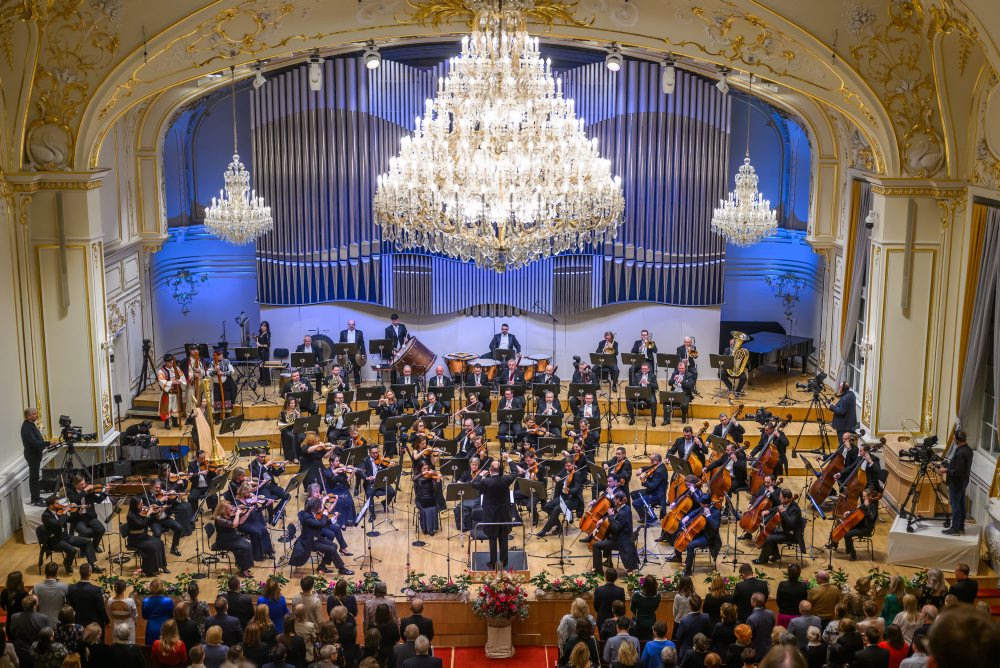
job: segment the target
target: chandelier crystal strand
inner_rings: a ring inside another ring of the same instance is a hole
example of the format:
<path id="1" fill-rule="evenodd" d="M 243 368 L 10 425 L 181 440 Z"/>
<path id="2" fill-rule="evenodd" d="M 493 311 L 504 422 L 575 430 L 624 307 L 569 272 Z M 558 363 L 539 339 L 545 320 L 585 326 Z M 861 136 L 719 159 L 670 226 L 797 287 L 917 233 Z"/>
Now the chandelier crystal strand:
<path id="1" fill-rule="evenodd" d="M 211 205 L 205 210 L 205 226 L 210 232 L 224 240 L 235 245 L 245 245 L 273 228 L 273 222 L 270 207 L 265 205 L 263 198 L 256 196 L 256 192 L 250 189 L 250 175 L 240 160 L 238 153 L 237 138 L 235 94 L 235 70 L 233 66 L 231 86 L 234 155 L 224 175 L 224 188 L 217 199 L 213 197 Z"/>
<path id="2" fill-rule="evenodd" d="M 773 233 L 777 228 L 776 211 L 771 209 L 769 201 L 764 199 L 758 188 L 758 178 L 750 161 L 749 149 L 750 139 L 750 100 L 752 93 L 752 75 L 751 73 L 747 104 L 747 130 L 745 158 L 735 177 L 735 189 L 729 193 L 727 199 L 720 201 L 720 207 L 714 210 L 711 226 L 714 232 L 726 238 L 727 242 L 737 246 L 746 247 L 756 244 Z"/>
<path id="3" fill-rule="evenodd" d="M 448 75 L 439 80 L 435 98 L 426 100 L 424 114 L 416 119 L 414 132 L 401 140 L 399 155 L 391 159 L 388 172 L 379 176 L 374 201 L 374 213 L 386 240 L 402 248 L 422 248 L 499 271 L 521 267 L 541 258 L 613 239 L 625 209 L 620 178 L 611 176 L 611 162 L 599 156 L 597 140 L 585 137 L 583 120 L 576 118 L 574 102 L 562 96 L 562 82 L 552 76 L 551 63 L 540 58 L 538 39 L 528 36 L 520 4 L 508 1 L 502 6 L 490 1 L 477 12 L 473 34 L 463 37 L 461 55 L 450 59 Z"/>

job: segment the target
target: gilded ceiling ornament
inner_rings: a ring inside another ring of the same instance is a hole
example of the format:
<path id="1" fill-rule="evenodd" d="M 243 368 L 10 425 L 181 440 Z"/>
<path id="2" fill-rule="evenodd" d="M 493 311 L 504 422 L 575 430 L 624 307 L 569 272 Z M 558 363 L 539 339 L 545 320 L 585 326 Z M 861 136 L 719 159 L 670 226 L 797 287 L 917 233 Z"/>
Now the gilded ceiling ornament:
<path id="1" fill-rule="evenodd" d="M 40 57 L 34 73 L 34 108 L 28 128 L 27 157 L 37 169 L 60 170 L 72 167 L 73 152 L 81 114 L 89 97 L 93 82 L 112 62 L 120 44 L 115 24 L 120 13 L 121 0 L 54 0 L 46 13 L 38 13 L 39 30 L 42 36 Z"/>
<path id="2" fill-rule="evenodd" d="M 462 22 L 471 27 L 476 11 L 483 7 L 500 5 L 499 0 L 408 0 L 408 4 L 412 11 L 409 17 L 401 20 L 397 18 L 397 23 L 427 25 L 438 27 L 445 23 Z M 522 14 L 532 21 L 551 27 L 557 23 L 581 27 L 589 26 L 594 20 L 593 16 L 584 20 L 576 19 L 574 10 L 577 2 L 562 2 L 558 0 L 507 0 L 503 5 L 507 8 L 519 8 Z"/>
<path id="3" fill-rule="evenodd" d="M 1000 187 L 1000 159 L 991 152 L 985 140 L 981 140 L 977 145 L 976 152 L 974 175 L 974 182 L 991 187 Z"/>
<path id="4" fill-rule="evenodd" d="M 898 0 L 888 4 L 888 22 L 872 21 L 869 15 L 858 10 L 849 15 L 849 24 L 858 41 L 849 51 L 856 66 L 878 93 L 897 131 L 904 170 L 912 176 L 923 178 L 935 175 L 945 166 L 945 154 L 940 114 L 937 104 L 937 92 L 930 62 L 930 50 L 925 38 L 926 20 L 921 6 L 913 0 Z"/>

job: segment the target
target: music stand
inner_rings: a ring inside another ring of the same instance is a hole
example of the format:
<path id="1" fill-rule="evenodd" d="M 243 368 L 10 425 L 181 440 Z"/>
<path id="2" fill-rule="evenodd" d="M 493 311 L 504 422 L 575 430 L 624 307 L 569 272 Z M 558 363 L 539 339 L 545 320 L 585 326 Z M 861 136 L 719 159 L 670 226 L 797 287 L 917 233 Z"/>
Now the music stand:
<path id="1" fill-rule="evenodd" d="M 436 414 L 434 415 L 424 415 L 420 418 L 426 427 L 431 431 L 436 432 L 443 429 L 447 425 L 450 420 L 450 415 L 440 415 Z"/>
<path id="2" fill-rule="evenodd" d="M 609 385 L 609 391 L 612 384 L 610 366 L 617 366 L 617 355 L 613 353 L 598 353 L 594 352 L 589 354 L 592 368 L 596 366 L 601 366 L 601 372 L 598 378 L 602 378 L 606 375 L 607 381 Z"/>
<path id="3" fill-rule="evenodd" d="M 643 362 L 648 361 L 644 354 L 626 353 L 622 353 L 621 356 L 622 366 L 627 365 L 633 372 L 639 369 L 639 368 Z"/>
<path id="4" fill-rule="evenodd" d="M 385 493 L 385 499 L 386 507 L 388 510 L 389 498 L 388 490 L 391 484 L 397 480 L 402 468 L 401 464 L 397 464 L 377 471 L 374 481 L 372 482 L 373 490 L 378 490 L 381 488 Z M 381 521 L 374 525 L 368 535 L 374 537 L 382 534 L 377 531 L 377 527 L 388 522 L 394 532 L 399 530 L 394 524 L 389 516 L 387 510 L 386 517 Z M 374 499 L 375 495 L 373 491 L 372 498 Z"/>
<path id="5" fill-rule="evenodd" d="M 522 424 L 525 412 L 522 407 L 521 409 L 497 409 L 497 424 L 506 424 L 507 428 L 506 441 L 513 442 L 513 424 Z M 500 439 L 498 435 L 502 453 L 504 450 L 504 440 Z"/>
<path id="6" fill-rule="evenodd" d="M 356 387 L 356 401 L 377 401 L 384 395 L 386 388 L 381 385 L 376 385 L 372 386 Z"/>
<path id="7" fill-rule="evenodd" d="M 730 442 L 726 439 L 718 437 L 713 434 L 709 434 L 707 437 L 708 444 L 712 447 L 715 452 L 720 455 L 725 452 L 726 446 Z"/>
<path id="8" fill-rule="evenodd" d="M 462 415 L 463 419 L 472 419 L 475 425 L 485 427 L 492 424 L 492 414 L 485 411 L 480 411 L 476 412 L 467 412 Z"/>
<path id="9" fill-rule="evenodd" d="M 550 385 L 535 383 L 531 385 L 531 394 L 535 402 L 535 406 L 544 403 L 545 394 L 548 392 L 552 392 L 556 400 L 558 400 L 561 388 L 561 386 L 553 384 Z"/>
<path id="10" fill-rule="evenodd" d="M 294 352 L 290 354 L 290 365 L 294 368 L 310 368 L 316 366 L 316 353 L 310 353 Z"/>
<path id="11" fill-rule="evenodd" d="M 318 432 L 321 420 L 321 416 L 317 414 L 306 417 L 297 418 L 292 424 L 293 433 L 297 435 L 299 434 L 303 434 L 310 431 L 314 432 Z"/>
<path id="12" fill-rule="evenodd" d="M 567 448 L 568 443 L 568 439 L 564 437 L 540 437 L 538 441 L 539 445 L 536 454 L 539 454 L 550 449 L 551 447 L 553 455 Z M 559 463 L 561 467 L 561 461 Z"/>
<path id="13" fill-rule="evenodd" d="M 404 404 L 407 403 L 407 399 L 411 400 L 410 403 L 415 406 L 415 402 L 416 396 L 419 391 L 418 385 L 414 384 L 391 384 L 390 388 L 394 393 Z"/>
<path id="14" fill-rule="evenodd" d="M 510 390 L 515 397 L 519 396 L 522 397 L 526 394 L 527 387 L 522 384 L 500 384 L 498 388 L 499 395 L 502 397 L 506 390 Z"/>
<path id="15" fill-rule="evenodd" d="M 496 348 L 491 351 L 492 358 L 497 361 L 504 363 L 509 359 L 513 358 L 517 353 L 512 349 Z"/>
<path id="16" fill-rule="evenodd" d="M 724 398 L 728 398 L 729 394 L 729 390 L 724 387 L 722 381 L 722 374 L 726 373 L 726 369 L 731 368 L 733 363 L 733 356 L 729 355 L 722 355 L 710 354 L 709 359 L 710 363 L 710 367 L 717 371 L 718 384 L 713 397 L 717 399 Z"/>
<path id="17" fill-rule="evenodd" d="M 236 395 L 240 404 L 242 404 L 245 390 L 249 387 L 254 396 L 255 403 L 261 400 L 261 395 L 257 388 L 257 382 L 253 379 L 258 375 L 263 362 L 260 356 L 260 349 L 251 347 L 236 347 L 235 352 L 236 363 L 234 366 L 240 376 L 240 380 Z"/>
<path id="18" fill-rule="evenodd" d="M 411 428 L 416 418 L 412 415 L 402 415 L 398 416 L 389 417 L 386 421 L 387 429 L 395 431 L 406 430 Z"/>
<path id="19" fill-rule="evenodd" d="M 455 509 L 459 508 L 467 498 L 473 498 L 479 495 L 479 491 L 469 483 L 464 483 L 452 482 L 447 485 L 445 489 L 445 502 L 457 502 Z M 466 530 L 464 526 L 464 515 L 460 510 L 458 513 L 460 535 L 464 535 Z M 468 465 L 465 461 L 465 468 L 468 469 Z"/>
<path id="20" fill-rule="evenodd" d="M 556 433 L 561 433 L 563 415 L 549 415 L 538 413 L 536 413 L 533 417 L 537 426 L 544 426 L 548 431 Z"/>
<path id="21" fill-rule="evenodd" d="M 490 388 L 487 386 L 482 386 L 465 385 L 463 387 L 463 391 L 467 396 L 473 394 L 477 396 L 479 400 L 479 402 L 485 405 L 490 396 Z"/>
<path id="22" fill-rule="evenodd" d="M 446 402 L 451 402 L 455 397 L 455 385 L 450 385 L 448 386 L 437 386 L 433 387 L 427 386 L 427 392 L 435 394 L 438 400 L 443 403 Z"/>
<path id="23" fill-rule="evenodd" d="M 371 419 L 372 409 L 368 408 L 360 411 L 352 411 L 344 415 L 342 418 L 345 428 L 349 428 L 351 426 L 359 427 L 362 425 L 367 425 Z"/>
<path id="24" fill-rule="evenodd" d="M 603 467 L 591 462 L 587 462 L 587 467 L 593 481 L 593 498 L 596 499 L 600 492 L 607 488 L 608 474 Z"/>
<path id="25" fill-rule="evenodd" d="M 382 339 L 372 339 L 368 341 L 368 345 L 369 353 L 374 356 L 378 356 L 382 362 L 378 365 L 377 372 L 379 383 L 384 385 L 384 380 L 383 373 L 391 368 L 386 364 L 391 364 L 391 360 L 393 348 L 393 343 L 392 339 L 380 338 Z M 385 355 L 387 350 L 390 356 Z"/>
<path id="26" fill-rule="evenodd" d="M 675 406 L 681 406 L 687 399 L 685 392 L 667 391 L 660 391 L 658 397 L 658 402 L 663 406 L 664 416 L 667 422 L 671 422 L 673 417 L 673 410 Z"/>
<path id="27" fill-rule="evenodd" d="M 443 450 L 453 457 L 457 455 L 458 447 L 458 440 L 454 438 L 438 438 L 433 441 L 433 447 Z"/>
<path id="28" fill-rule="evenodd" d="M 300 392 L 289 392 L 284 395 L 285 398 L 291 397 L 295 398 L 297 405 L 301 408 L 304 402 L 311 403 L 312 396 L 312 392 L 308 391 L 302 391 Z"/>
<path id="29" fill-rule="evenodd" d="M 534 526 L 535 508 L 535 504 L 539 501 L 543 503 L 547 500 L 546 482 L 535 480 L 529 480 L 525 478 L 516 478 L 517 490 L 524 496 L 529 497 L 529 504 L 528 508 Z"/>
<path id="30" fill-rule="evenodd" d="M 663 368 L 667 370 L 667 374 L 669 377 L 669 370 L 676 367 L 681 359 L 678 355 L 669 353 L 657 353 L 656 359 L 658 368 Z"/>
<path id="31" fill-rule="evenodd" d="M 353 371 L 353 358 L 357 355 L 359 351 L 357 343 L 348 343 L 335 343 L 333 347 L 333 351 L 332 355 L 336 357 L 344 356 L 346 362 L 342 365 L 344 368 L 346 377 L 348 371 Z"/>
<path id="32" fill-rule="evenodd" d="M 692 475 L 692 471 L 689 463 L 685 458 L 672 455 L 666 455 L 666 459 L 670 464 L 671 469 L 674 474 L 684 476 Z"/>

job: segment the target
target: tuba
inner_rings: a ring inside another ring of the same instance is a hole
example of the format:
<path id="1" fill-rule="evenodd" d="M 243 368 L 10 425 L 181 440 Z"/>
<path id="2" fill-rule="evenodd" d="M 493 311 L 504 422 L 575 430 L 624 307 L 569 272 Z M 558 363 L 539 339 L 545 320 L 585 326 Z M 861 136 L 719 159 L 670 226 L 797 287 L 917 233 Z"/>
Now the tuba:
<path id="1" fill-rule="evenodd" d="M 734 341 L 731 353 L 733 359 L 733 363 L 732 367 L 726 370 L 729 377 L 734 378 L 739 378 L 746 372 L 749 361 L 749 352 L 742 346 L 750 340 L 750 336 L 742 332 L 732 330 L 731 335 Z"/>

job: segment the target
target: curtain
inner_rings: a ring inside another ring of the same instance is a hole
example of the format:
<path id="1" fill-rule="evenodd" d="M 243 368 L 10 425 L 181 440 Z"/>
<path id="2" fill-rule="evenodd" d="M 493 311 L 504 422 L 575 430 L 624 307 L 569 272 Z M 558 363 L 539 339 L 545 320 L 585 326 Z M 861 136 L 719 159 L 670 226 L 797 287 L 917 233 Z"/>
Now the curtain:
<path id="1" fill-rule="evenodd" d="M 872 207 L 871 184 L 863 181 L 854 181 L 852 204 L 852 214 L 849 223 L 848 244 L 845 250 L 846 261 L 844 299 L 842 308 L 840 381 L 846 380 L 847 372 L 847 360 L 854 341 L 854 327 L 859 317 L 864 278 L 868 266 L 871 232 L 864 223 Z"/>
<path id="2" fill-rule="evenodd" d="M 1000 391 L 1000 327 L 989 328 L 991 318 L 1000 312 L 1000 208 L 976 203 L 974 207 L 972 241 L 970 252 L 970 269 L 967 279 L 966 306 L 970 304 L 969 289 L 974 287 L 974 296 L 971 300 L 972 307 L 968 327 L 961 343 L 964 354 L 961 369 L 958 406 L 958 423 L 966 426 L 977 396 L 974 390 L 981 378 L 985 360 L 985 354 L 992 338 L 993 352 L 993 381 L 995 390 Z M 978 239 L 982 239 L 981 246 L 977 247 Z M 978 272 L 972 272 L 978 263 Z"/>

